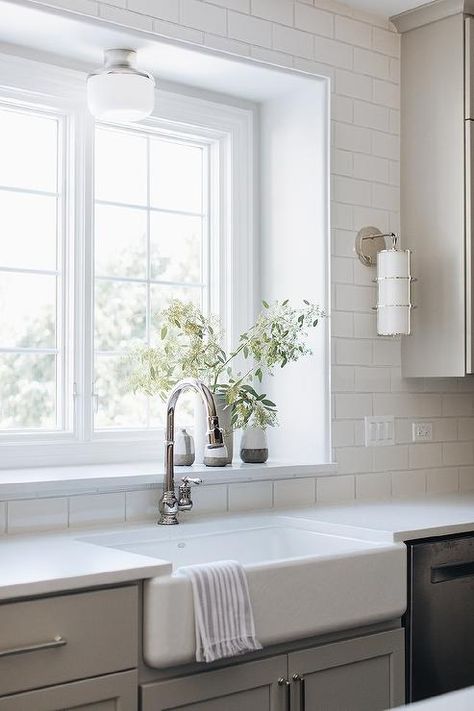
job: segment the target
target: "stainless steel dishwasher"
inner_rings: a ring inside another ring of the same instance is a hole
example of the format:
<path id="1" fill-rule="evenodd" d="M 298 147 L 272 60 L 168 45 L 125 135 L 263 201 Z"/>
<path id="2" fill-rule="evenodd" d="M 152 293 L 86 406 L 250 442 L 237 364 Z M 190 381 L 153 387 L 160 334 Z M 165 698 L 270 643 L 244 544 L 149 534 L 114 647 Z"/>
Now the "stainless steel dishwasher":
<path id="1" fill-rule="evenodd" d="M 420 541 L 407 542 L 409 569 L 409 604 L 406 617 L 407 663 L 407 701 L 415 701 L 474 684 L 474 533 Z"/>

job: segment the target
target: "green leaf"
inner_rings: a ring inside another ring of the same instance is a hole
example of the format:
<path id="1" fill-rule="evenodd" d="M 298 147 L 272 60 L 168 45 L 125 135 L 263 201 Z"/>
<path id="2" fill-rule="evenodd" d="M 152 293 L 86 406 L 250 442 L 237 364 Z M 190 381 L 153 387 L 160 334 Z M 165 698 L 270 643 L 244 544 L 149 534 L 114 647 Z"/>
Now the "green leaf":
<path id="1" fill-rule="evenodd" d="M 310 302 L 308 300 L 304 299 L 303 301 L 308 307 L 310 304 Z"/>
<path id="2" fill-rule="evenodd" d="M 286 306 L 289 302 L 289 299 L 287 299 L 283 301 L 282 306 Z"/>
<path id="3" fill-rule="evenodd" d="M 249 354 L 249 350 L 247 346 L 244 346 L 243 350 L 243 354 L 246 359 L 247 359 Z"/>
<path id="4" fill-rule="evenodd" d="M 313 327 L 316 327 L 318 323 L 318 319 L 315 319 L 313 322 Z"/>
<path id="5" fill-rule="evenodd" d="M 269 309 L 269 303 L 264 300 L 262 300 L 262 305 L 263 303 L 264 308 Z"/>
<path id="6" fill-rule="evenodd" d="M 165 325 L 163 326 L 162 326 L 160 334 L 162 340 L 164 340 L 166 337 L 168 330 L 168 329 L 166 325 Z"/>
<path id="7" fill-rule="evenodd" d="M 265 399 L 261 402 L 263 402 L 263 404 L 271 408 L 275 408 L 276 406 L 276 404 L 272 402 L 272 401 L 268 399 Z"/>

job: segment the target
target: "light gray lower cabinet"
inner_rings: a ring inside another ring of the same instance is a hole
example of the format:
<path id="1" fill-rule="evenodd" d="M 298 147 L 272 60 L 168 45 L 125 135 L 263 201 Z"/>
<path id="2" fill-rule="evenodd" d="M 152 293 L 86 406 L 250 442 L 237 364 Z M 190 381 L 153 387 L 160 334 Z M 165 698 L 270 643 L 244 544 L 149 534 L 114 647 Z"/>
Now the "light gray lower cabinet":
<path id="1" fill-rule="evenodd" d="M 403 704 L 405 699 L 404 668 L 404 631 L 401 629 L 334 643 L 292 653 L 288 657 L 288 669 L 289 677 L 292 681 L 291 700 L 291 711 L 379 711 Z"/>
<path id="2" fill-rule="evenodd" d="M 141 686 L 141 711 L 259 711 L 381 711 L 404 703 L 404 630 L 398 629 L 311 648 L 265 659 L 167 681 L 149 683 Z"/>
<path id="3" fill-rule="evenodd" d="M 286 679 L 287 667 L 287 655 L 279 655 L 267 659 L 244 663 L 222 669 L 201 673 L 167 681 L 146 684 L 141 687 L 141 711 L 224 711 L 286 711 L 286 686 L 277 684 L 279 679 Z"/>
<path id="4" fill-rule="evenodd" d="M 136 670 L 122 673 L 80 681 L 39 690 L 22 693 L 7 697 L 0 698 L 0 711 L 137 711 L 137 675 Z"/>

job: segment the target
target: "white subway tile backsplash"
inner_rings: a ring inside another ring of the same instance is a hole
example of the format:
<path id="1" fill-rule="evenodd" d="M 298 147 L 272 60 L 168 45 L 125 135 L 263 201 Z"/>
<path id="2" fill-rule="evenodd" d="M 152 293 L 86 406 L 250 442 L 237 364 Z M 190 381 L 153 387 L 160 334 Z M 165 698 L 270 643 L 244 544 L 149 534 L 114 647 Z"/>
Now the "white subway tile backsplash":
<path id="1" fill-rule="evenodd" d="M 470 465 L 474 463 L 473 442 L 451 442 L 442 444 L 443 450 L 443 463 L 448 466 L 463 465 Z"/>
<path id="2" fill-rule="evenodd" d="M 96 525 L 102 523 L 121 523 L 125 521 L 125 493 L 105 493 L 101 494 L 81 495 L 69 497 L 69 527 Z"/>
<path id="3" fill-rule="evenodd" d="M 354 70 L 358 72 L 382 79 L 388 79 L 390 76 L 390 61 L 388 57 L 365 49 L 355 48 L 354 51 Z"/>
<path id="4" fill-rule="evenodd" d="M 180 8 L 180 22 L 183 24 L 205 32 L 216 34 L 226 34 L 227 28 L 227 24 L 226 9 L 206 3 L 200 2 L 200 0 L 179 0 Z M 235 14 L 230 12 L 229 15 L 229 26 L 230 24 L 230 17 Z"/>
<path id="5" fill-rule="evenodd" d="M 390 385 L 391 381 L 390 376 L 390 369 L 381 367 L 355 367 L 355 390 L 359 392 L 390 392 Z"/>
<path id="6" fill-rule="evenodd" d="M 470 491 L 474 491 L 474 467 L 460 467 L 459 472 L 459 488 L 461 492 Z"/>
<path id="7" fill-rule="evenodd" d="M 227 486 L 223 484 L 221 485 L 210 485 L 193 487 L 192 492 L 192 497 L 195 507 L 195 512 L 200 514 L 209 513 L 215 513 L 222 512 L 227 510 Z"/>
<path id="8" fill-rule="evenodd" d="M 251 11 L 253 15 L 269 20 L 288 25 L 292 25 L 294 12 L 293 2 L 290 0 L 251 0 Z"/>
<path id="9" fill-rule="evenodd" d="M 319 61 L 335 67 L 346 69 L 352 69 L 353 63 L 353 51 L 351 46 L 328 38 L 320 37 L 316 37 L 314 48 L 314 58 Z"/>
<path id="10" fill-rule="evenodd" d="M 446 494 L 458 492 L 459 487 L 459 472 L 457 468 L 449 468 L 445 469 L 434 469 L 427 472 L 427 494 Z"/>
<path id="11" fill-rule="evenodd" d="M 260 46 L 272 48 L 272 24 L 268 21 L 242 14 L 229 11 L 228 16 L 228 37 Z"/>
<path id="12" fill-rule="evenodd" d="M 273 504 L 275 508 L 288 508 L 294 506 L 309 506 L 313 504 L 315 500 L 315 480 L 311 478 L 305 479 L 298 479 L 275 481 L 273 485 Z"/>
<path id="13" fill-rule="evenodd" d="M 372 45 L 373 49 L 396 58 L 400 57 L 400 36 L 398 33 L 385 30 L 381 28 L 375 27 L 373 29 L 373 40 Z"/>
<path id="14" fill-rule="evenodd" d="M 460 394 L 458 395 L 444 395 L 442 403 L 442 414 L 446 416 L 452 416 L 469 417 L 473 415 L 473 405 L 474 397 L 470 394 Z"/>
<path id="15" fill-rule="evenodd" d="M 391 477 L 390 473 L 382 473 L 377 473 L 361 474 L 356 476 L 356 498 L 365 500 L 374 499 L 388 499 L 391 495 Z"/>
<path id="16" fill-rule="evenodd" d="M 362 418 L 372 414 L 372 396 L 368 394 L 350 393 L 343 393 L 345 394 L 335 393 L 335 415 L 337 419 L 347 419 Z"/>
<path id="17" fill-rule="evenodd" d="M 290 53 L 296 56 L 310 59 L 313 58 L 314 43 L 314 39 L 311 34 L 295 29 L 279 25 L 273 24 L 273 47 L 277 50 Z"/>
<path id="18" fill-rule="evenodd" d="M 345 474 L 367 473 L 373 470 L 373 455 L 372 448 L 368 448 L 360 446 L 342 447 L 337 450 L 338 477 Z"/>
<path id="19" fill-rule="evenodd" d="M 158 510 L 159 499 L 161 495 L 161 490 L 157 489 L 147 489 L 141 490 L 126 492 L 126 521 L 129 522 L 144 520 L 157 520 L 159 515 Z"/>
<path id="20" fill-rule="evenodd" d="M 401 445 L 392 445 L 394 446 L 374 447 L 373 451 L 374 463 L 374 470 L 379 471 L 395 471 L 407 469 L 409 466 L 409 454 L 408 447 Z"/>
<path id="21" fill-rule="evenodd" d="M 372 128 L 384 131 L 388 131 L 390 126 L 390 113 L 388 108 L 364 101 L 356 100 L 354 102 L 354 124 L 365 127 Z M 376 177 L 372 175 L 368 178 L 376 181 Z"/>
<path id="22" fill-rule="evenodd" d="M 335 35 L 336 39 L 358 46 L 370 48 L 372 45 L 372 28 L 368 24 L 344 17 L 336 16 L 335 19 Z"/>
<path id="23" fill-rule="evenodd" d="M 177 23 L 179 20 L 179 3 L 174 0 L 127 0 L 127 8 L 132 11 L 151 16 L 151 17 L 165 20 Z"/>
<path id="24" fill-rule="evenodd" d="M 396 472 L 392 473 L 392 497 L 403 497 L 420 495 L 426 493 L 426 472 L 422 470 L 416 471 Z"/>
<path id="25" fill-rule="evenodd" d="M 341 202 L 357 205 L 371 205 L 371 186 L 369 182 L 350 178 L 335 176 L 334 183 L 334 199 Z"/>
<path id="26" fill-rule="evenodd" d="M 335 342 L 335 363 L 341 365 L 363 365 L 370 364 L 371 360 L 371 345 L 370 341 L 347 339 L 337 339 Z"/>
<path id="27" fill-rule="evenodd" d="M 118 24 L 136 29 L 152 31 L 153 27 L 153 18 L 145 15 L 117 7 L 101 4 L 99 7 L 99 14 L 102 19 L 108 20 Z"/>
<path id="28" fill-rule="evenodd" d="M 392 109 L 399 109 L 400 103 L 400 92 L 398 84 L 396 84 L 382 80 L 375 79 L 373 86 L 373 101 L 376 103 Z"/>
<path id="29" fill-rule="evenodd" d="M 43 498 L 13 501 L 8 502 L 7 509 L 7 530 L 9 534 L 25 532 L 26 531 L 44 531 L 60 529 L 66 529 L 68 525 L 68 499 L 64 497 L 59 498 Z"/>
<path id="30" fill-rule="evenodd" d="M 344 70 L 336 70 L 336 92 L 346 96 L 352 97 L 364 100 L 371 100 L 373 92 L 373 81 L 371 77 Z"/>
<path id="31" fill-rule="evenodd" d="M 371 132 L 367 129 L 343 123 L 336 122 L 334 130 L 335 132 L 335 147 L 341 149 L 348 151 L 360 152 L 365 153 L 370 153 L 371 149 Z"/>
<path id="32" fill-rule="evenodd" d="M 438 443 L 415 443 L 409 447 L 409 467 L 412 469 L 424 469 L 441 466 L 443 459 L 442 444 Z"/>
<path id="33" fill-rule="evenodd" d="M 355 480 L 354 476 L 349 475 L 345 476 L 318 478 L 317 483 L 317 491 L 316 496 L 317 502 L 322 504 L 353 500 L 355 497 Z"/>
<path id="34" fill-rule="evenodd" d="M 354 434 L 354 425 L 353 421 L 347 420 L 334 420 L 332 424 L 332 445 L 336 448 L 353 446 L 355 441 Z"/>
<path id="35" fill-rule="evenodd" d="M 229 511 L 244 511 L 271 508 L 273 503 L 273 491 L 272 482 L 268 481 L 244 483 L 229 484 L 228 490 L 228 501 Z"/>
<path id="36" fill-rule="evenodd" d="M 374 181 L 385 183 L 389 183 L 389 168 L 390 164 L 387 159 L 361 154 L 354 154 L 353 173 L 354 177 Z M 370 270 L 369 270 L 361 264 L 361 268 L 362 268 L 372 276 Z"/>
<path id="37" fill-rule="evenodd" d="M 334 14 L 296 2 L 295 5 L 295 27 L 317 35 L 322 35 L 328 37 L 333 37 L 334 33 Z"/>

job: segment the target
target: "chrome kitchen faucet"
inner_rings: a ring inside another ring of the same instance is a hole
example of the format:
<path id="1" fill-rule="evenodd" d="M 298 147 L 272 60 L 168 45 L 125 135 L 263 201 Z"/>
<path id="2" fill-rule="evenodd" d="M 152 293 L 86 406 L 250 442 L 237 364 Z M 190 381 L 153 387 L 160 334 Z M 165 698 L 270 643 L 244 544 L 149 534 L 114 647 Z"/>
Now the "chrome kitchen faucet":
<path id="1" fill-rule="evenodd" d="M 184 477 L 177 498 L 175 490 L 173 452 L 174 454 L 174 418 L 176 406 L 181 393 L 187 390 L 193 390 L 200 395 L 205 406 L 208 420 L 208 428 L 207 432 L 208 440 L 207 449 L 220 449 L 225 448 L 223 433 L 220 428 L 214 398 L 208 387 L 198 379 L 188 378 L 182 380 L 175 385 L 168 399 L 166 410 L 166 431 L 164 461 L 165 472 L 164 477 L 164 490 L 159 505 L 160 517 L 158 521 L 159 525 L 173 525 L 179 523 L 178 516 L 179 511 L 192 509 L 191 490 L 191 484 L 200 484 L 202 479 L 196 478 Z"/>

